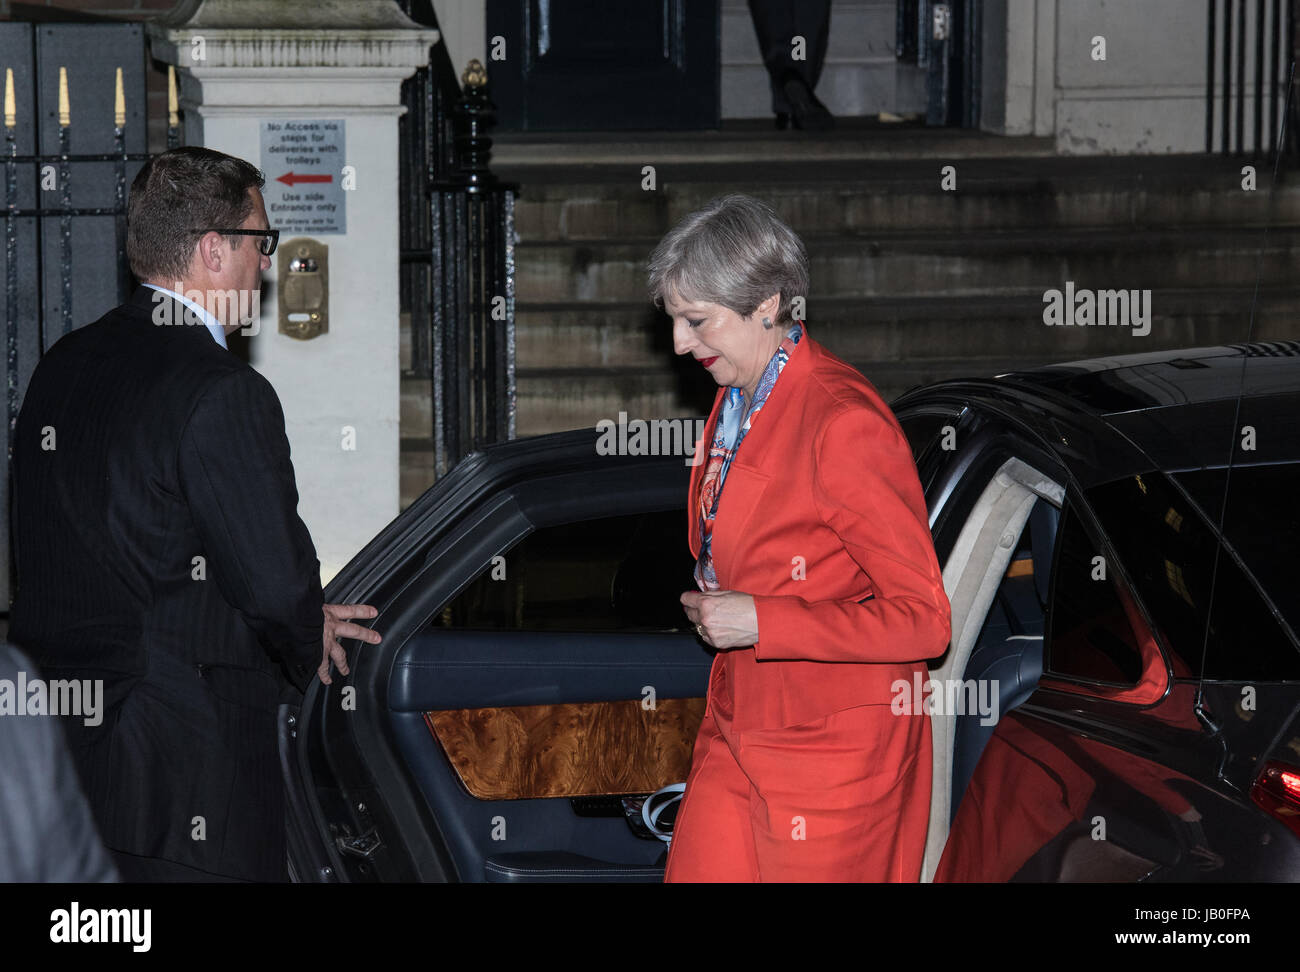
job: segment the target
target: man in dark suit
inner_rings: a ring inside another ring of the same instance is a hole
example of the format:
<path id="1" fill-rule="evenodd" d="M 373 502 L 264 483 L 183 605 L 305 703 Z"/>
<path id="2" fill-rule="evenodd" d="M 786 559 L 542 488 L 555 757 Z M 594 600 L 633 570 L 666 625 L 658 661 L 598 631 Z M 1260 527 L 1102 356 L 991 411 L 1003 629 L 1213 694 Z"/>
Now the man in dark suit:
<path id="1" fill-rule="evenodd" d="M 822 131 L 834 128 L 834 117 L 814 93 L 823 69 L 828 43 L 831 0 L 749 0 L 749 6 L 764 63 L 768 71 L 772 105 L 777 128 L 785 130 L 792 121 L 795 128 Z M 794 55 L 794 37 L 804 38 L 803 56 L 797 60 Z"/>
<path id="2" fill-rule="evenodd" d="M 286 877 L 283 796 L 276 751 L 276 708 L 289 681 L 303 689 L 314 670 L 329 683 L 331 661 L 348 674 L 340 637 L 378 643 L 378 633 L 347 620 L 377 615 L 369 605 L 323 605 L 315 547 L 297 512 L 297 492 L 280 402 L 267 380 L 226 348 L 226 339 L 247 321 L 278 235 L 268 227 L 258 170 L 237 157 L 188 146 L 154 157 L 134 179 L 128 209 L 127 251 L 133 273 L 144 283 L 125 304 L 57 341 L 35 369 L 19 416 L 14 449 L 14 550 L 18 592 L 11 613 L 10 639 L 28 652 L 47 678 L 103 678 L 105 715 L 97 726 L 62 720 L 99 829 L 125 880 L 282 880 Z"/>

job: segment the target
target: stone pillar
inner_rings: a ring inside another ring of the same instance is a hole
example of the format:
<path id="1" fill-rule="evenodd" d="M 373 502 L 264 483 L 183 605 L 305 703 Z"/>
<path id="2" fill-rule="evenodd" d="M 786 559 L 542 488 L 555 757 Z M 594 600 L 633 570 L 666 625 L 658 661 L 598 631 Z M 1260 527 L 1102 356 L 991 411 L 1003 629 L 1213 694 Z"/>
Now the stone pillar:
<path id="1" fill-rule="evenodd" d="M 1152 154 L 1202 152 L 1205 146 L 1207 11 L 1205 4 L 1190 4 L 1182 0 L 1144 0 L 1140 3 L 1057 2 L 1056 75 L 1057 96 L 1055 134 L 1059 154 Z M 1253 59 L 1247 62 L 1247 78 L 1254 79 Z M 1097 60 L 1104 44 L 1105 60 Z M 1253 56 L 1253 41 L 1247 51 Z"/>
<path id="2" fill-rule="evenodd" d="M 1190 5 L 1184 0 L 1145 0 L 1141 3 L 1112 3 L 1102 0 L 987 0 L 985 7 L 982 128 L 999 134 L 1052 136 L 1060 155 L 1197 153 L 1205 149 L 1207 11 L 1204 5 Z M 1254 5 L 1249 6 L 1245 75 L 1250 86 L 1254 77 Z M 1253 114 L 1252 91 L 1247 94 L 1247 115 Z"/>
<path id="3" fill-rule="evenodd" d="M 1052 136 L 1056 134 L 1056 0 L 987 0 L 984 7 L 981 129 L 998 134 Z"/>
<path id="4" fill-rule="evenodd" d="M 342 156 L 327 174 L 340 186 L 346 214 L 342 232 L 281 233 L 281 246 L 289 236 L 307 235 L 328 246 L 328 332 L 306 340 L 279 333 L 278 250 L 264 279 L 259 333 L 231 339 L 232 350 L 247 341 L 250 362 L 272 382 L 283 404 L 300 497 L 299 510 L 315 541 L 324 581 L 330 578 L 399 511 L 399 345 L 398 124 L 401 82 L 427 61 L 439 32 L 414 25 L 391 0 L 192 0 L 171 20 L 149 25 L 153 56 L 178 67 L 186 144 L 203 145 L 241 157 L 262 168 L 270 188 L 282 174 L 280 160 L 261 158 L 264 122 L 343 120 Z M 342 167 L 349 166 L 355 186 L 349 189 Z M 277 226 L 277 213 L 267 212 L 272 227 Z"/>

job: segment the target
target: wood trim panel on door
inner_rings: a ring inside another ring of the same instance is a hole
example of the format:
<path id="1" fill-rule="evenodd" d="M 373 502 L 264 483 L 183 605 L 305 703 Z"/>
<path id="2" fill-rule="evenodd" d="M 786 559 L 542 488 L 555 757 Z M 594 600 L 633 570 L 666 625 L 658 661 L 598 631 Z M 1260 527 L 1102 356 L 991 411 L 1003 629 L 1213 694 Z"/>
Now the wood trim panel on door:
<path id="1" fill-rule="evenodd" d="M 705 711 L 705 698 L 657 699 L 654 708 L 645 708 L 641 699 L 607 702 L 456 709 L 425 712 L 425 721 L 468 791 L 479 800 L 495 800 L 649 793 L 688 777 L 695 738 Z"/>

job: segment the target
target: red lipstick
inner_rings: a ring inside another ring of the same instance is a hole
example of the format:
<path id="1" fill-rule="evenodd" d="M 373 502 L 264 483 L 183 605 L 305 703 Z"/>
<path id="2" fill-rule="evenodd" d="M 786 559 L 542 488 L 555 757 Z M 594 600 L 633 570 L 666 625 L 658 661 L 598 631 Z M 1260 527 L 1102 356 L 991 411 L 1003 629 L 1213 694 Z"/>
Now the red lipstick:
<path id="1" fill-rule="evenodd" d="M 713 356 L 707 358 L 697 359 L 702 366 L 706 368 L 713 364 L 718 358 L 718 356 Z"/>

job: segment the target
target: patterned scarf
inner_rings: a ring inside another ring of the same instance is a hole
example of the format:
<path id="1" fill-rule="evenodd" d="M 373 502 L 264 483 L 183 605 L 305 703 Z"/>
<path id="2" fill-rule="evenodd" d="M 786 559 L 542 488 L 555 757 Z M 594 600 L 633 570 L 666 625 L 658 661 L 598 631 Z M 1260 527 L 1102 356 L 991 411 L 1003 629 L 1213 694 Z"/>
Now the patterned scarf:
<path id="1" fill-rule="evenodd" d="M 700 590 L 718 590 L 720 586 L 714 568 L 711 546 L 712 529 L 728 470 L 756 415 L 763 407 L 780 374 L 805 333 L 802 322 L 796 320 L 763 372 L 748 412 L 744 410 L 743 389 L 735 387 L 729 388 L 718 418 L 700 491 L 700 511 L 701 546 L 694 575 Z"/>

